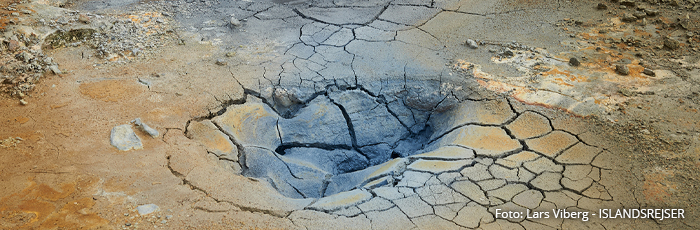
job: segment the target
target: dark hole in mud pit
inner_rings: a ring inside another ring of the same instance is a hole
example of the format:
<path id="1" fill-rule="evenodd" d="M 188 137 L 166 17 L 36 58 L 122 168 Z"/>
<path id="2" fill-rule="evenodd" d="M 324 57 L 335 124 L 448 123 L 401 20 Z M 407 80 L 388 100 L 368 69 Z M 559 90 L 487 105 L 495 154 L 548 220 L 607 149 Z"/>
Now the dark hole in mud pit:
<path id="1" fill-rule="evenodd" d="M 210 120 L 204 120 L 211 128 L 226 135 L 237 147 L 238 155 L 230 158 L 239 161 L 242 175 L 266 180 L 282 194 L 294 198 L 318 198 L 361 187 L 386 185 L 394 183 L 393 172 L 379 172 L 392 167 L 405 167 L 406 157 L 424 151 L 436 134 L 430 124 L 431 116 L 438 116 L 458 104 L 459 100 L 450 92 L 437 84 L 433 88 L 422 86 L 407 90 L 405 85 L 398 86 L 394 92 L 373 93 L 360 87 L 353 87 L 340 89 L 334 86 L 304 95 L 302 90 L 296 89 L 270 88 L 268 97 L 251 91 L 245 101 L 234 103 L 218 113 Z M 188 127 L 188 137 L 193 132 L 191 123 Z M 221 158 L 226 154 L 213 152 Z M 406 84 L 402 81 L 396 84 Z"/>

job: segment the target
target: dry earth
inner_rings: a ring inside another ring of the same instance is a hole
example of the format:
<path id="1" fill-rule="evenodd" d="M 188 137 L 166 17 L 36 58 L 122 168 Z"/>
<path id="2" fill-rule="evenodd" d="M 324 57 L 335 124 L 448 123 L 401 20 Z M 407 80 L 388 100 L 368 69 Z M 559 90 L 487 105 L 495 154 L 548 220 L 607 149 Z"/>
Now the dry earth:
<path id="1" fill-rule="evenodd" d="M 468 1 L 235 1 L 44 1 L 24 2 L 3 0 L 0 9 L 2 95 L 0 105 L 0 229 L 347 229 L 465 229 L 700 229 L 700 174 L 700 76 L 698 62 L 698 16 L 695 1 Z M 496 208 L 507 210 L 560 210 L 597 212 L 602 208 L 684 208 L 684 219 L 550 219 L 494 218 Z M 293 149 L 359 152 L 361 162 L 349 164 L 356 176 L 326 169 L 327 164 L 295 163 Z M 112 128 L 138 118 L 160 133 L 155 138 L 133 126 L 143 148 L 121 152 L 110 143 Z M 310 126 L 292 125 L 286 130 L 281 123 L 303 118 L 304 108 L 314 108 L 331 105 L 308 113 Z M 321 128 L 312 123 L 342 125 L 342 138 L 324 141 L 338 130 Z M 150 203 L 160 207 L 154 213 L 139 215 L 136 207 Z M 306 191 L 299 188 L 313 182 L 321 185 Z M 471 39 L 480 47 L 471 49 L 465 40 Z M 390 150 L 367 150 L 383 144 Z M 334 103 L 315 104 L 318 97 Z M 350 187 L 329 192 L 337 184 Z M 35 63 L 20 54 L 30 53 Z"/>

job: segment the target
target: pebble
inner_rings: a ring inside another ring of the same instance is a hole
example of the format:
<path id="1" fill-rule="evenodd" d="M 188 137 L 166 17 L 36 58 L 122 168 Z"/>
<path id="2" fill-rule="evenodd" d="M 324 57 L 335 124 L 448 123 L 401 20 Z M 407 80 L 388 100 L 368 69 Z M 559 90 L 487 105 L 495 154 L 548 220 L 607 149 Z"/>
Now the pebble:
<path id="1" fill-rule="evenodd" d="M 580 63 L 578 59 L 573 57 L 571 58 L 570 58 L 569 62 L 571 66 L 575 66 L 575 67 L 580 65 Z"/>
<path id="2" fill-rule="evenodd" d="M 85 14 L 80 14 L 78 18 L 78 21 L 86 24 L 90 23 L 90 18 Z"/>
<path id="3" fill-rule="evenodd" d="M 622 18 L 622 21 L 627 22 L 633 22 L 637 20 L 637 16 L 636 18 L 633 14 L 629 13 L 625 13 Z"/>
<path id="4" fill-rule="evenodd" d="M 653 70 L 646 68 L 645 68 L 642 73 L 647 75 L 650 76 L 655 76 L 655 72 Z"/>
<path id="5" fill-rule="evenodd" d="M 621 5 L 631 7 L 635 7 L 636 4 L 634 0 L 624 0 L 620 1 L 620 3 Z"/>
<path id="6" fill-rule="evenodd" d="M 513 51 L 509 49 L 505 49 L 507 50 L 503 51 L 502 56 L 509 57 L 513 57 L 514 55 Z"/>
<path id="7" fill-rule="evenodd" d="M 627 75 L 631 72 L 629 72 L 629 67 L 628 69 L 627 65 L 618 64 L 616 67 L 616 71 L 621 75 Z"/>
<path id="8" fill-rule="evenodd" d="M 668 48 L 672 50 L 678 49 L 680 46 L 680 42 L 677 41 L 669 37 L 665 37 L 664 40 L 663 45 Z"/>
<path id="9" fill-rule="evenodd" d="M 644 12 L 640 11 L 635 11 L 637 12 L 633 13 L 633 17 L 634 16 L 637 18 L 643 18 L 647 16 L 648 15 Z"/>
<path id="10" fill-rule="evenodd" d="M 139 215 L 146 215 L 154 212 L 160 209 L 159 208 L 157 205 L 153 204 L 145 204 L 147 205 L 142 205 L 137 207 L 137 212 L 138 210 Z"/>
<path id="11" fill-rule="evenodd" d="M 467 39 L 466 42 L 466 43 L 469 47 L 473 49 L 477 49 L 479 47 L 477 43 L 475 41 L 471 39 Z"/>
<path id="12" fill-rule="evenodd" d="M 22 105 L 27 105 L 28 103 L 26 100 L 22 99 L 20 101 L 21 106 Z"/>
<path id="13" fill-rule="evenodd" d="M 654 16 L 658 15 L 659 11 L 658 10 L 650 9 L 645 9 L 644 12 L 649 16 Z"/>
<path id="14" fill-rule="evenodd" d="M 14 12 L 10 14 L 13 16 L 19 16 L 19 13 L 18 12 Z"/>
<path id="15" fill-rule="evenodd" d="M 231 25 L 235 27 L 238 27 L 242 25 L 240 21 L 234 17 L 231 17 L 230 22 Z"/>
<path id="16" fill-rule="evenodd" d="M 215 63 L 216 64 L 220 66 L 224 66 L 228 64 L 227 63 L 224 59 L 217 59 Z"/>
<path id="17" fill-rule="evenodd" d="M 159 132 L 157 130 L 150 127 L 144 123 L 142 122 L 140 118 L 136 118 L 136 119 L 132 121 L 133 123 L 139 127 L 144 131 L 154 138 L 158 137 L 159 136 Z"/>
<path id="18" fill-rule="evenodd" d="M 227 57 L 233 57 L 237 54 L 234 52 L 228 52 L 224 55 Z"/>
<path id="19" fill-rule="evenodd" d="M 51 65 L 49 68 L 53 74 L 59 75 L 57 74 L 62 74 L 62 73 L 59 68 L 55 65 Z"/>
<path id="20" fill-rule="evenodd" d="M 609 7 L 603 3 L 599 3 L 597 6 L 597 9 L 601 10 L 605 10 Z"/>

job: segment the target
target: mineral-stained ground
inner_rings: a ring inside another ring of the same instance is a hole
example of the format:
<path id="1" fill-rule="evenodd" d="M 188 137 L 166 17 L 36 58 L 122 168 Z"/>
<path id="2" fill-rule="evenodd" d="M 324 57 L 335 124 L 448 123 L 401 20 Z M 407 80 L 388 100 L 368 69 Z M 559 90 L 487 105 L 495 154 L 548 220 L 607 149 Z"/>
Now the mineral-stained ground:
<path id="1" fill-rule="evenodd" d="M 132 0 L 0 0 L 0 225 L 0 229 L 528 229 L 700 229 L 700 113 L 700 4 L 692 0 L 559 0 L 487 1 L 465 0 L 247 0 L 243 1 L 187 0 L 136 1 Z M 684 218 L 602 218 L 600 209 L 683 209 Z M 586 217 L 555 218 L 556 210 L 588 213 Z M 502 216 L 496 212 L 522 212 L 522 216 Z M 549 218 L 533 216 L 535 212 L 549 213 Z"/>

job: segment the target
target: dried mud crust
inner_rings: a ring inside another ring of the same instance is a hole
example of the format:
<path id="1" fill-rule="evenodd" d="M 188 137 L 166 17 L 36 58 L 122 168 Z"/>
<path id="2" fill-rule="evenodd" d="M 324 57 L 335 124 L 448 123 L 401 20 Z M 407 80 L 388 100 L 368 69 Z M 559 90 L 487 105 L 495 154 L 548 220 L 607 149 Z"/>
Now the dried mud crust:
<path id="1" fill-rule="evenodd" d="M 448 228 L 481 228 L 493 225 L 509 228 L 562 228 L 582 224 L 568 220 L 517 219 L 499 220 L 494 218 L 495 209 L 510 210 L 522 209 L 543 210 L 562 208 L 595 212 L 599 207 L 628 208 L 663 205 L 676 206 L 672 204 L 655 203 L 645 200 L 655 195 L 646 190 L 639 191 L 632 188 L 641 186 L 634 176 L 647 173 L 632 168 L 638 164 L 626 161 L 637 154 L 624 149 L 627 138 L 611 131 L 621 129 L 592 119 L 587 119 L 592 126 L 562 113 L 499 98 L 460 101 L 452 108 L 439 112 L 432 111 L 425 124 L 434 126 L 428 142 L 416 151 L 366 169 L 333 175 L 334 171 L 323 171 L 331 161 L 318 160 L 350 149 L 366 155 L 370 153 L 349 146 L 333 148 L 333 143 L 294 143 L 294 147 L 316 155 L 303 159 L 294 157 L 293 153 L 273 150 L 285 144 L 282 134 L 293 130 L 280 131 L 280 120 L 299 118 L 293 115 L 286 118 L 279 117 L 269 104 L 249 96 L 247 101 L 234 103 L 213 119 L 190 121 L 187 132 L 190 138 L 204 144 L 208 152 L 229 165 L 241 163 L 239 167 L 225 168 L 229 173 L 255 177 L 271 185 L 271 193 L 280 193 L 292 199 L 283 203 L 300 202 L 304 205 L 284 210 L 276 208 L 262 212 L 287 218 L 300 227 L 321 226 L 363 226 L 369 228 L 396 227 L 384 226 L 386 217 L 402 227 L 428 228 L 436 224 Z M 206 189 L 203 183 L 172 168 L 186 183 L 224 203 L 231 203 L 245 210 L 252 209 L 244 204 L 223 198 L 226 188 Z M 611 228 L 633 223 L 622 221 L 602 221 L 598 219 L 590 222 Z M 338 178 L 345 189 L 324 194 L 334 184 L 338 184 Z M 317 95 L 309 104 L 308 108 L 318 108 L 313 102 L 332 92 Z M 304 129 L 305 133 L 331 134 L 325 129 L 314 130 Z M 690 227 L 682 222 L 668 222 L 675 227 Z M 230 152 L 222 153 L 222 142 L 228 143 Z M 213 124 L 204 132 L 198 126 L 203 123 Z M 274 140 L 264 141 L 270 134 L 280 134 Z M 315 122 L 333 120 L 323 116 Z M 642 225 L 657 225 L 649 219 Z M 178 158 L 169 158 L 170 164 L 177 162 Z M 354 130 L 340 126 L 348 133 Z M 608 140 L 608 135 L 621 137 Z M 297 115 L 305 114 L 302 107 Z M 191 170 L 188 174 L 201 174 Z M 234 160 L 226 154 L 234 154 Z"/>
<path id="2" fill-rule="evenodd" d="M 494 220 L 494 208 L 568 208 L 572 210 L 623 207 L 685 207 L 689 216 L 695 217 L 697 146 L 693 107 L 691 86 L 678 91 L 665 88 L 652 95 L 643 90 L 621 90 L 620 94 L 635 95 L 593 117 L 578 119 L 560 111 L 522 104 L 514 94 L 494 94 L 479 87 L 478 75 L 453 69 L 453 59 L 479 58 L 484 71 L 499 77 L 518 72 L 492 66 L 493 48 L 497 54 L 546 46 L 557 60 L 557 65 L 566 64 L 569 56 L 557 57 L 564 48 L 555 46 L 561 39 L 556 23 L 578 23 L 560 17 L 583 5 L 580 16 L 590 16 L 598 2 L 559 2 L 537 1 L 534 7 L 490 2 L 444 2 L 382 1 L 370 2 L 314 1 L 296 5 L 279 5 L 268 2 L 234 2 L 182 1 L 135 4 L 138 9 L 158 12 L 183 24 L 171 46 L 155 48 L 149 58 L 128 60 L 134 49 L 122 49 L 124 65 L 109 64 L 84 46 L 58 48 L 55 53 L 75 73 L 45 79 L 58 88 L 41 87 L 35 103 L 17 108 L 6 105 L 12 116 L 2 121 L 14 130 L 0 130 L 3 149 L 11 152 L 2 162 L 11 173 L 2 175 L 5 193 L 0 207 L 8 207 L 7 226 L 39 226 L 57 219 L 100 216 L 81 225 L 122 227 L 151 226 L 185 228 L 265 227 L 270 228 L 435 228 L 467 227 L 472 228 L 570 228 L 582 225 L 609 228 L 695 228 L 697 218 L 655 222 L 651 220 L 578 221 Z M 110 128 L 139 116 L 164 133 L 162 139 L 144 138 L 144 151 L 118 152 L 106 141 Z M 284 122 L 305 122 L 297 119 L 326 105 L 337 130 L 315 125 L 306 130 L 321 130 L 339 135 L 294 135 L 285 142 Z M 364 138 L 352 115 L 366 113 L 381 115 L 400 131 L 381 138 Z M 328 154 L 337 150 L 360 161 L 346 161 L 334 169 L 320 168 L 309 163 L 289 160 L 300 149 Z M 346 106 L 332 97 L 352 91 L 369 100 L 372 110 L 347 111 L 361 106 Z M 259 108 L 261 122 L 215 122 L 247 107 Z M 432 128 L 425 144 L 402 155 L 400 142 L 421 135 L 423 122 Z M 297 187 L 280 183 L 318 178 L 310 190 L 320 187 L 317 198 L 303 198 Z M 234 133 L 235 127 L 264 124 L 267 143 L 251 138 L 257 132 Z M 325 196 L 336 176 L 345 176 L 360 181 Z M 145 203 L 157 203 L 163 210 L 151 216 L 137 216 L 134 207 Z M 70 185 L 75 174 L 88 174 L 100 177 L 89 184 Z M 41 215 L 33 216 L 25 203 L 52 203 Z M 361 163 L 369 168 L 353 167 L 370 153 L 378 153 L 389 160 Z M 463 44 L 466 37 L 478 40 L 482 46 L 474 51 Z M 51 190 L 32 184 L 25 175 L 37 175 L 41 184 L 50 184 Z M 463 87 L 442 85 L 467 77 Z M 404 95 L 392 97 L 391 89 L 407 89 Z M 515 20 L 525 26 L 514 29 L 506 26 Z M 681 77 L 669 76 L 670 81 L 683 86 Z M 54 222 L 69 228 L 81 222 Z M 68 22 L 79 22 L 80 14 L 71 14 Z M 481 110 L 487 115 L 463 121 Z M 279 195 L 285 185 L 292 197 Z M 488 26 L 474 29 L 465 22 Z M 70 196 L 23 195 L 44 193 Z M 69 194 L 72 186 L 83 191 Z M 640 76 L 632 65 L 631 76 Z M 92 0 L 83 4 L 106 4 Z M 266 158 L 245 157 L 253 153 Z M 600 72 L 615 73 L 606 67 Z"/>

